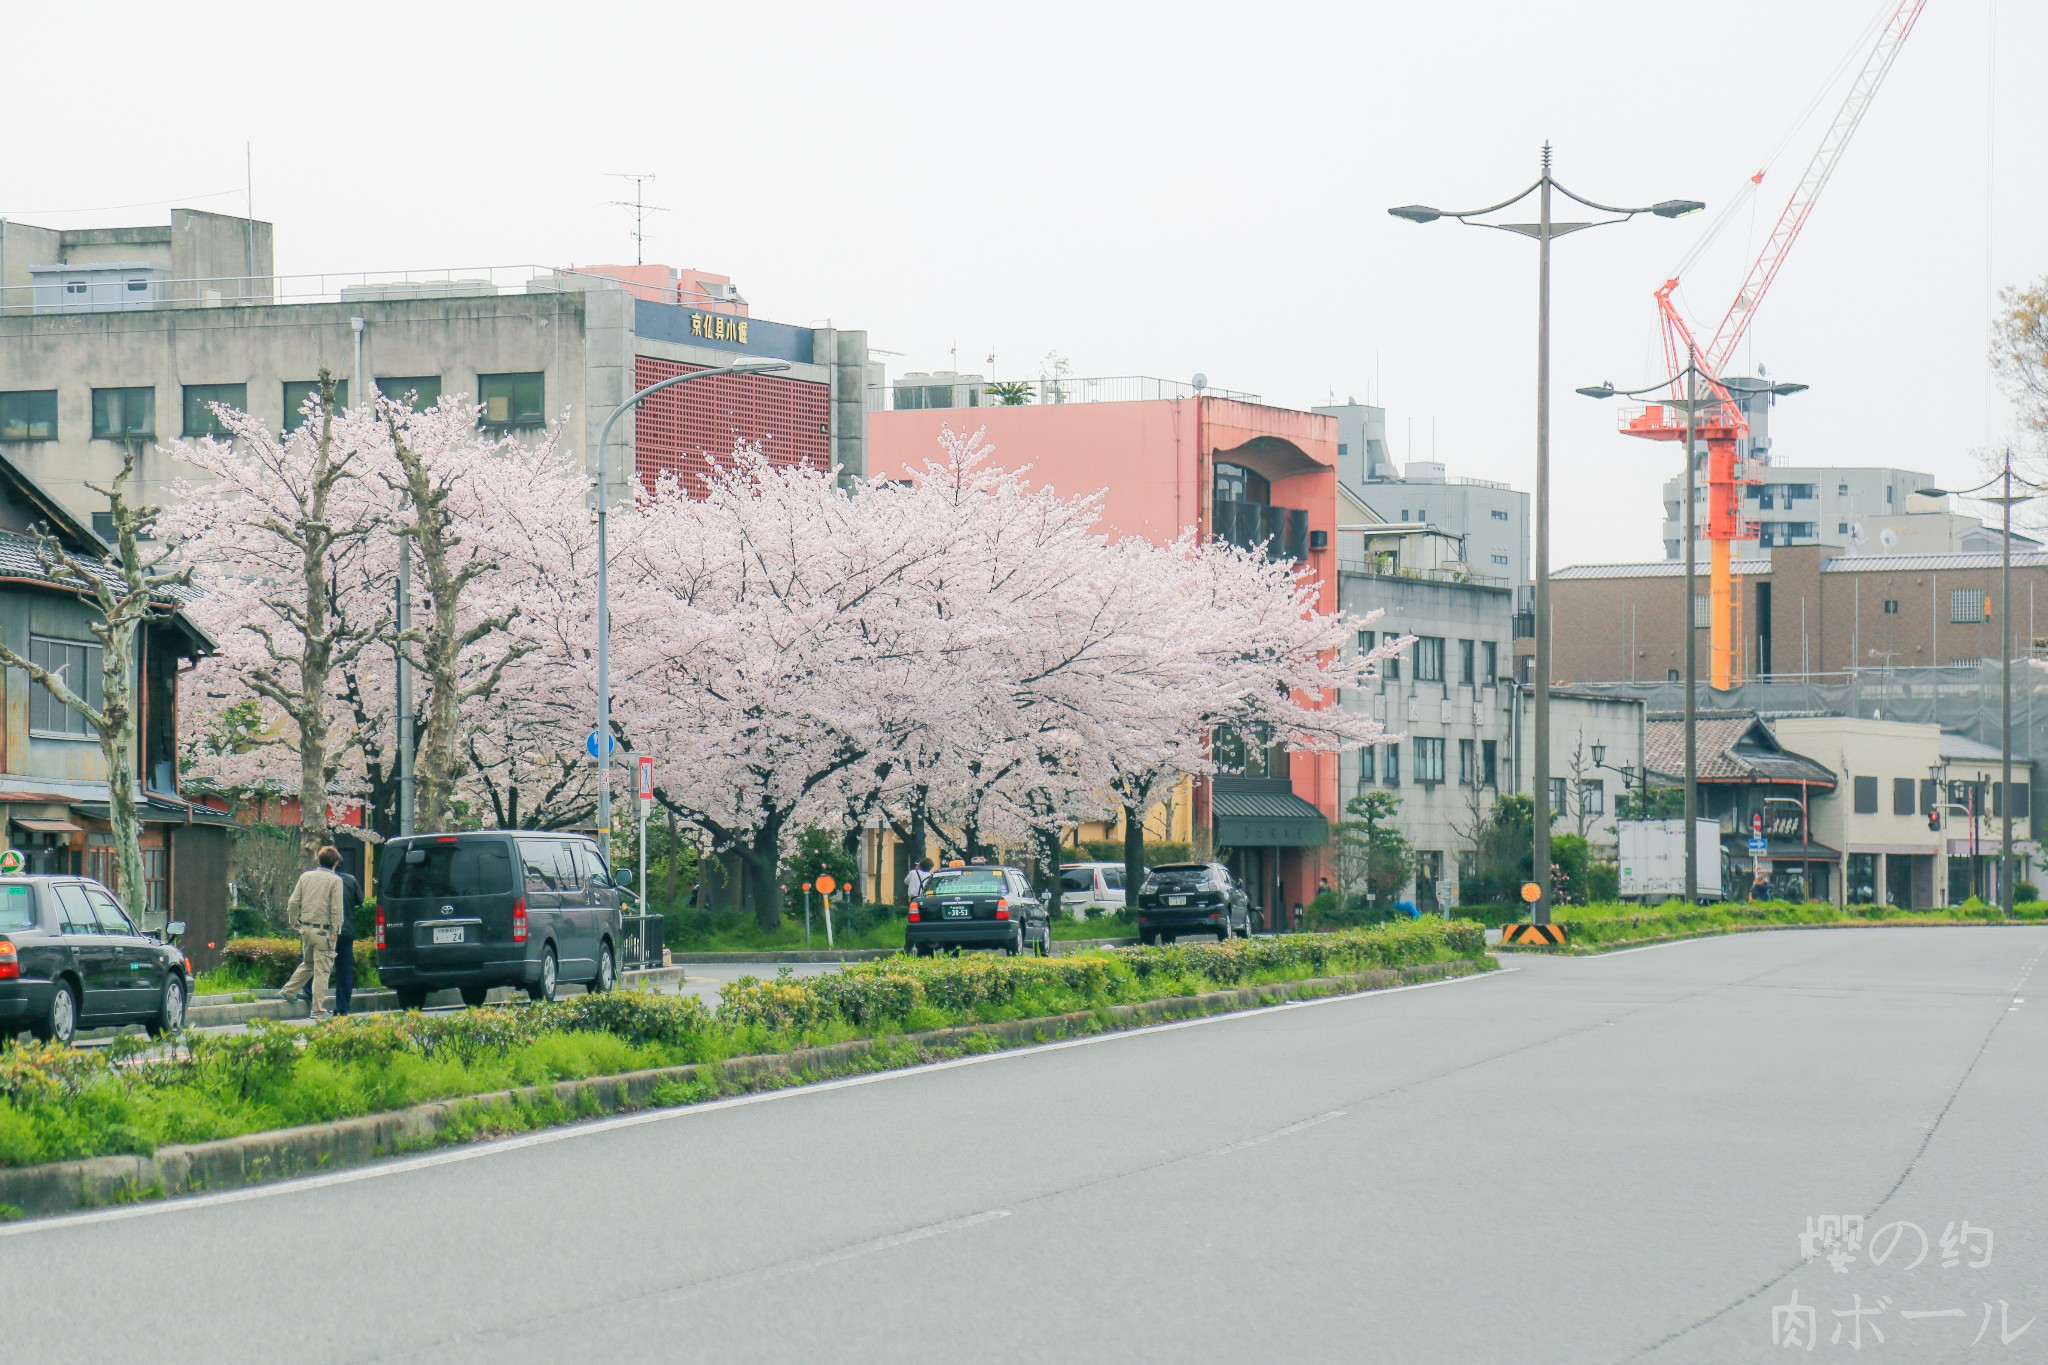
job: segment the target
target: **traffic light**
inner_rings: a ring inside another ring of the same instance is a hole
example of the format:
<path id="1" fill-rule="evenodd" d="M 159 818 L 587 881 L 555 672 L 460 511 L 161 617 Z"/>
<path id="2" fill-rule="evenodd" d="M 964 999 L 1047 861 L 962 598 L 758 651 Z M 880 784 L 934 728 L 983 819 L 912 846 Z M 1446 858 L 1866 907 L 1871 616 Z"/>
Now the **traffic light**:
<path id="1" fill-rule="evenodd" d="M 1938 809 L 1928 811 L 1927 818 L 1928 829 L 1933 832 L 1939 832 L 1941 828 L 1941 818 L 1940 813 Z"/>

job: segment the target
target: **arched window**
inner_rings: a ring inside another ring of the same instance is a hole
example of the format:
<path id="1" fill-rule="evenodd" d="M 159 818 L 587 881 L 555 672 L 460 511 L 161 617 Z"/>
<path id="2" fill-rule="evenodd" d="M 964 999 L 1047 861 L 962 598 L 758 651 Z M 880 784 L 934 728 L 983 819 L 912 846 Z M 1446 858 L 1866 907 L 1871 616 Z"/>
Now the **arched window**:
<path id="1" fill-rule="evenodd" d="M 1216 500 L 1270 505 L 1271 498 L 1270 483 L 1265 477 L 1241 465 L 1219 462 L 1214 467 L 1214 486 L 1213 495 Z"/>

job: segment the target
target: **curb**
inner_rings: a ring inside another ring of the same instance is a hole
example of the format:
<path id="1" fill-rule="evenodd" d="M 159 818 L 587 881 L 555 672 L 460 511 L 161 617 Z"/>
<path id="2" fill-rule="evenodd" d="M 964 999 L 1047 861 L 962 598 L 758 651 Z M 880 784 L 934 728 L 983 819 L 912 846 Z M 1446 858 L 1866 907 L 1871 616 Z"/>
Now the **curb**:
<path id="1" fill-rule="evenodd" d="M 773 1089 L 851 1071 L 896 1069 L 976 1050 L 1054 1041 L 1063 1037 L 1118 1031 L 1184 1018 L 1253 1009 L 1297 999 L 1357 993 L 1482 973 L 1494 967 L 1491 959 L 1454 960 L 1187 996 L 1046 1017 L 858 1040 L 828 1046 L 549 1084 L 435 1102 L 391 1112 L 196 1144 L 165 1146 L 149 1157 L 128 1154 L 0 1170 L 0 1202 L 33 1217 L 181 1194 L 251 1185 L 360 1165 L 442 1143 L 446 1131 L 462 1120 L 472 1141 L 508 1131 L 476 1120 L 494 1110 L 511 1116 L 535 1106 L 560 1105 L 579 1119 L 646 1107 L 670 1107 L 678 1101 L 656 1098 L 665 1088 L 709 1083 L 718 1094 Z"/>
<path id="2" fill-rule="evenodd" d="M 1494 952 L 1563 956 L 1591 956 L 1624 949 L 1746 933 L 1872 929 L 2003 928 L 2048 928 L 2048 922 L 2038 921 L 1973 920 L 1949 921 L 1888 920 L 1884 921 L 1845 921 L 1793 924 L 1746 925 L 1609 941 L 1595 944 L 1571 943 L 1561 947 L 1490 943 L 1489 948 Z"/>

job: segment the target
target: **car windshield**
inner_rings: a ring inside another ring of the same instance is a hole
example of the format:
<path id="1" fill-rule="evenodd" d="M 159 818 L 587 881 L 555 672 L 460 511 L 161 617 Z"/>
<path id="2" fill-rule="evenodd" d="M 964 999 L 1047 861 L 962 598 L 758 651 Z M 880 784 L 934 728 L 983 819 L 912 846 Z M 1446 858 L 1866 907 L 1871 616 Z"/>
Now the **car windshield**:
<path id="1" fill-rule="evenodd" d="M 1094 884 L 1092 871 L 1088 869 L 1072 869 L 1061 872 L 1060 883 L 1063 892 L 1074 893 L 1087 893 L 1093 890 Z"/>
<path id="2" fill-rule="evenodd" d="M 0 931 L 34 928 L 37 923 L 33 887 L 24 883 L 0 885 Z"/>
<path id="3" fill-rule="evenodd" d="M 1002 872 L 992 869 L 957 871 L 947 870 L 934 873 L 928 886 L 927 895 L 1000 894 L 1007 890 Z"/>
<path id="4" fill-rule="evenodd" d="M 416 845 L 388 860 L 384 893 L 393 898 L 447 898 L 476 895 L 507 894 L 513 890 L 512 866 L 506 843 L 501 838 Z M 421 862 L 410 861 L 413 851 L 425 854 Z"/>
<path id="5" fill-rule="evenodd" d="M 1152 870 L 1148 879 L 1153 888 L 1160 890 L 1177 891 L 1200 889 L 1208 884 L 1209 872 L 1206 867 L 1165 867 Z"/>

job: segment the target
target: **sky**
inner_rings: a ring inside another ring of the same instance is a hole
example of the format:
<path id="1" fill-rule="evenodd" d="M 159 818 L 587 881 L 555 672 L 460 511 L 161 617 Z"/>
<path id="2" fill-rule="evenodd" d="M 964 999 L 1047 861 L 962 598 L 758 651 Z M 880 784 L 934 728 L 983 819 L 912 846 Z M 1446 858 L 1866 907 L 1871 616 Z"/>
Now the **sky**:
<path id="1" fill-rule="evenodd" d="M 248 149 L 255 215 L 274 222 L 281 274 L 632 260 L 629 172 L 650 173 L 647 259 L 731 274 L 759 318 L 863 328 L 892 371 L 946 368 L 1033 379 L 1054 352 L 1078 375 L 1193 376 L 1291 407 L 1355 398 L 1387 407 L 1393 453 L 1527 488 L 1533 483 L 1536 247 L 1512 235 L 1392 220 L 1388 206 L 1491 204 L 1533 182 L 1548 138 L 1561 185 L 1608 204 L 1699 198 L 1711 211 L 1675 222 L 1644 218 L 1559 241 L 1554 264 L 1553 562 L 1660 558 L 1660 484 L 1678 469 L 1670 448 L 1618 436 L 1615 408 L 1571 393 L 1596 380 L 1632 388 L 1664 377 L 1653 292 L 1759 168 L 1766 178 L 1680 285 L 1687 319 L 1711 334 L 1842 98 L 1839 81 L 1787 143 L 1786 135 L 1886 0 L 1727 0 L 1691 5 L 1622 0 L 1350 0 L 1346 3 L 730 4 L 359 3 L 304 25 L 269 6 L 103 2 L 89 69 L 45 61 L 10 76 L 13 108 L 49 111 L 41 135 L 13 139 L 0 185 L 0 216 L 55 227 L 166 221 L 172 204 L 240 213 Z M 1739 364 L 1812 386 L 1773 414 L 1775 457 L 1788 463 L 1899 465 L 1962 484 L 2013 431 L 1985 360 L 1995 289 L 2048 275 L 2047 86 L 2034 77 L 2048 41 L 2048 7 L 2035 0 L 1931 0 L 1756 318 Z M 9 47 L 54 53 L 80 37 L 63 7 L 31 6 L 9 19 Z"/>

